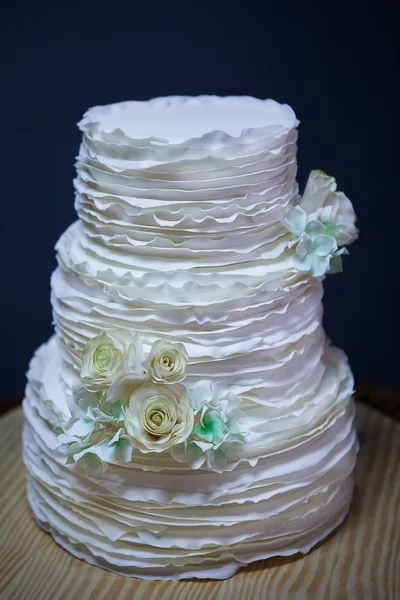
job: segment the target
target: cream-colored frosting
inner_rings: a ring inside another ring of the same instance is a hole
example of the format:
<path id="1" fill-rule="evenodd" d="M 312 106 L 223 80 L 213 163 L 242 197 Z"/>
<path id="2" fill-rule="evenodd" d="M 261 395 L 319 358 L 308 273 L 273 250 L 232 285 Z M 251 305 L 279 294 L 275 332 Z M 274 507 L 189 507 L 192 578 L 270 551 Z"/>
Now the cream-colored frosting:
<path id="1" fill-rule="evenodd" d="M 227 577 L 243 564 L 272 555 L 306 552 L 344 519 L 352 494 L 352 472 L 358 447 L 353 425 L 353 380 L 344 353 L 327 345 L 322 325 L 322 280 L 297 271 L 287 229 L 281 224 L 297 198 L 296 169 L 296 118 L 289 106 L 250 98 L 174 97 L 142 103 L 126 103 L 89 109 L 80 124 L 83 140 L 77 161 L 76 206 L 79 218 L 63 235 L 57 245 L 59 266 L 52 276 L 52 303 L 57 335 L 35 355 L 30 368 L 24 406 L 27 419 L 24 436 L 24 457 L 29 473 L 28 496 L 36 518 L 67 549 L 78 556 L 116 572 L 144 578 Z M 174 460 L 169 452 L 145 454 L 134 450 L 131 463 L 110 464 L 102 475 L 86 473 L 81 464 L 71 465 L 60 451 L 55 429 L 70 418 L 71 388 L 77 382 L 83 349 L 87 341 L 104 330 L 127 329 L 138 333 L 147 352 L 159 337 L 184 344 L 190 358 L 187 368 L 187 384 L 223 382 L 242 398 L 243 421 L 249 433 L 244 442 L 227 450 L 227 472 L 215 473 L 205 467 L 197 471 Z"/>

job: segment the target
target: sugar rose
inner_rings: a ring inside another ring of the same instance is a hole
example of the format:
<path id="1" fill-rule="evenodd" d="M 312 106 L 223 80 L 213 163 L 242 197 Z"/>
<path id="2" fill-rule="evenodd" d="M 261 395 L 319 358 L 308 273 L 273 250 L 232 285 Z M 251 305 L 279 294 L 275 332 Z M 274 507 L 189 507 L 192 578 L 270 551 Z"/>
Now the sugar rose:
<path id="1" fill-rule="evenodd" d="M 133 445 L 144 453 L 151 452 L 161 452 L 185 441 L 192 432 L 194 422 L 193 409 L 185 388 L 179 384 L 167 386 L 150 382 L 146 382 L 131 395 L 125 415 L 125 429 Z"/>
<path id="2" fill-rule="evenodd" d="M 180 343 L 174 344 L 165 340 L 157 340 L 152 347 L 148 359 L 148 367 L 149 377 L 153 382 L 170 384 L 182 381 L 186 375 L 186 367 L 188 360 L 188 354 L 184 345 Z"/>
<path id="3" fill-rule="evenodd" d="M 358 235 L 358 231 L 355 225 L 356 217 L 351 201 L 341 192 L 337 190 L 336 179 L 319 170 L 313 170 L 310 174 L 300 205 L 309 215 L 309 220 L 318 220 L 324 225 L 327 233 L 336 239 L 338 246 L 348 245 L 357 239 Z"/>
<path id="4" fill-rule="evenodd" d="M 140 363 L 143 359 L 141 345 L 137 335 L 125 330 L 114 330 L 116 331 L 104 332 L 88 341 L 84 349 L 82 356 L 81 381 L 83 386 L 89 391 L 94 392 L 107 390 L 114 379 L 140 367 Z"/>

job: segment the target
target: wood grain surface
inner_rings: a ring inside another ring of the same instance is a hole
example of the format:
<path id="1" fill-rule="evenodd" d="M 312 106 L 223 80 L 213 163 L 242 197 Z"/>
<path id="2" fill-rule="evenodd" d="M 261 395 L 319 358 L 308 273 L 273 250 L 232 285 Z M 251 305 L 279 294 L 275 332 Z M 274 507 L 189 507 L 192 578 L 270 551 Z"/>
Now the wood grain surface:
<path id="1" fill-rule="evenodd" d="M 25 496 L 24 468 L 21 459 L 21 444 L 20 437 L 23 418 L 21 409 L 13 410 L 0 419 L 0 598 L 19 600 L 103 600 L 125 599 L 152 600 L 217 600 L 354 599 L 400 600 L 400 423 L 362 404 L 358 404 L 359 435 L 361 447 L 358 463 L 356 492 L 350 513 L 344 524 L 305 557 L 277 558 L 261 561 L 241 570 L 229 580 L 217 581 L 146 582 L 117 576 L 82 562 L 67 553 L 36 525 L 31 515 Z"/>

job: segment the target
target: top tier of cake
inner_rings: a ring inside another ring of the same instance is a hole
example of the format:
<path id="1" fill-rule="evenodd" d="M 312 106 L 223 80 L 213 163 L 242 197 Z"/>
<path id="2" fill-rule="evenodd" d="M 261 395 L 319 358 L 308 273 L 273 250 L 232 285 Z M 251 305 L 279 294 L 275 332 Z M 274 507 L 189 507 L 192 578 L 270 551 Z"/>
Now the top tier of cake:
<path id="1" fill-rule="evenodd" d="M 158 98 L 148 101 L 136 101 L 124 102 L 106 106 L 97 106 L 88 110 L 79 124 L 81 130 L 87 138 L 110 143 L 125 143 L 138 149 L 153 148 L 157 150 L 162 147 L 203 148 L 205 152 L 235 143 L 246 143 L 270 136 L 273 131 L 292 130 L 298 123 L 292 109 L 287 105 L 282 105 L 271 99 L 261 100 L 250 97 L 223 97 L 211 96 L 189 97 L 174 96 Z M 144 160 L 144 156 L 138 153 L 139 160 Z"/>
<path id="2" fill-rule="evenodd" d="M 77 212 L 82 222 L 73 229 L 74 243 L 67 243 L 69 258 L 84 263 L 89 252 L 91 268 L 101 268 L 100 263 L 112 262 L 118 275 L 124 274 L 117 268 L 127 266 L 132 277 L 155 272 L 169 273 L 191 269 L 207 273 L 221 266 L 225 272 L 242 263 L 246 268 L 257 259 L 275 259 L 282 254 L 285 230 L 277 229 L 296 191 L 296 120 L 292 110 L 271 100 L 262 101 L 251 98 L 222 98 L 210 97 L 190 98 L 174 97 L 143 102 L 128 102 L 89 110 L 80 123 L 83 139 L 77 162 L 78 177 L 75 181 Z M 127 256 L 133 254 L 135 260 L 127 260 Z M 59 248 L 63 260 L 62 243 Z"/>

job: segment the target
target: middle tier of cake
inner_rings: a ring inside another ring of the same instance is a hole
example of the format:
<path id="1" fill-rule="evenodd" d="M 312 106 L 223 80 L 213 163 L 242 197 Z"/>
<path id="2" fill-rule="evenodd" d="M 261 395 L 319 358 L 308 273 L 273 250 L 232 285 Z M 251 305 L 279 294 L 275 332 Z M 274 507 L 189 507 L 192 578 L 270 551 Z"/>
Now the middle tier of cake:
<path id="1" fill-rule="evenodd" d="M 195 268 L 184 271 L 148 271 L 139 273 L 133 266 L 136 259 L 134 251 L 116 260 L 101 256 L 101 247 L 87 235 L 78 221 L 64 235 L 58 245 L 60 266 L 52 276 L 52 300 L 55 322 L 65 366 L 63 373 L 66 381 L 78 372 L 83 349 L 88 340 L 104 330 L 125 329 L 138 333 L 146 350 L 158 339 L 167 339 L 172 343 L 184 343 L 190 359 L 187 371 L 188 383 L 200 380 L 229 382 L 234 392 L 266 405 L 284 401 L 290 404 L 306 394 L 312 394 L 319 384 L 323 373 L 321 362 L 325 340 L 322 324 L 322 284 L 320 279 L 310 277 L 288 268 L 285 253 L 273 261 L 257 260 L 207 272 Z"/>

